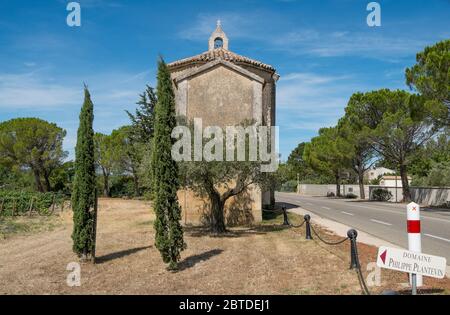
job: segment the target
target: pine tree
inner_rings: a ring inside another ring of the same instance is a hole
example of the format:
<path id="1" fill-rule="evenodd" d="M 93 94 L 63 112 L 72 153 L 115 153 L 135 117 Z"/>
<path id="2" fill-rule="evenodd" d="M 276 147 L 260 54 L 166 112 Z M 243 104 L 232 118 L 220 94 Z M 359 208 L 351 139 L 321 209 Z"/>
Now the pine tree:
<path id="1" fill-rule="evenodd" d="M 93 118 L 94 120 L 93 109 L 93 105 L 86 85 L 84 91 L 85 97 L 79 118 L 80 122 L 78 130 L 77 141 L 75 152 L 76 157 L 75 162 L 75 175 L 73 184 L 72 199 L 72 203 L 74 227 L 72 235 L 73 243 L 73 251 L 83 260 L 95 260 L 95 249 L 96 227 L 97 214 L 96 211 L 96 177 L 95 170 Z"/>
<path id="2" fill-rule="evenodd" d="M 156 90 L 147 84 L 145 91 L 139 95 L 141 99 L 136 103 L 138 107 L 133 114 L 126 110 L 126 112 L 130 119 L 132 124 L 130 130 L 128 139 L 130 149 L 127 153 L 131 162 L 136 196 L 140 196 L 143 191 L 151 192 L 152 181 L 151 172 L 148 172 L 148 166 L 151 162 L 152 140 L 154 132 L 154 125 L 155 109 L 157 101 Z"/>
<path id="3" fill-rule="evenodd" d="M 152 163 L 153 189 L 154 199 L 154 208 L 156 215 L 156 219 L 154 224 L 156 235 L 156 246 L 160 252 L 164 262 L 169 264 L 168 270 L 177 270 L 177 264 L 180 259 L 180 253 L 186 246 L 183 239 L 183 230 L 180 223 L 181 217 L 181 210 L 178 202 L 177 193 L 179 188 L 178 167 L 176 163 L 171 156 L 171 151 L 174 141 L 171 136 L 172 130 L 176 127 L 175 106 L 175 99 L 169 69 L 163 60 L 160 60 L 158 66 L 157 103 L 155 113 L 154 140 L 153 140 Z"/>
<path id="4" fill-rule="evenodd" d="M 157 97 L 155 91 L 151 86 L 147 85 L 146 89 L 140 96 L 139 102 L 135 103 L 139 106 L 136 110 L 134 115 L 127 111 L 126 112 L 130 119 L 132 123 L 132 134 L 135 141 L 148 144 L 153 136 L 154 130 L 154 121 L 155 109 L 157 101 Z"/>

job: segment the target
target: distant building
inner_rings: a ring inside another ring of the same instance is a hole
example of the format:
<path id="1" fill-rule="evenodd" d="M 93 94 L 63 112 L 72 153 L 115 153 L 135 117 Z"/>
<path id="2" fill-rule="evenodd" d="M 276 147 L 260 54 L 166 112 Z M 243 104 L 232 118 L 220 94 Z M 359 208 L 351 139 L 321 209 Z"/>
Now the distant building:
<path id="1" fill-rule="evenodd" d="M 381 178 L 380 185 L 380 186 L 393 187 L 403 188 L 402 187 L 402 181 L 400 176 L 384 176 Z M 408 181 L 410 185 L 411 184 L 412 178 L 410 177 L 408 177 Z"/>
<path id="2" fill-rule="evenodd" d="M 387 174 L 394 174 L 397 172 L 394 170 L 382 167 L 377 168 L 371 169 L 366 172 L 365 177 L 368 181 L 376 180 L 377 179 L 381 176 L 383 176 Z"/>

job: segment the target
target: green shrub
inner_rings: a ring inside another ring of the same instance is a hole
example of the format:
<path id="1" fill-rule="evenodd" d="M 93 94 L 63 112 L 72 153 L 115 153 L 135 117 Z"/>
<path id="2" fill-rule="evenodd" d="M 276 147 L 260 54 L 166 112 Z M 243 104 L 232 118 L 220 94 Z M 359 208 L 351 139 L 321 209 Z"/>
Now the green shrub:
<path id="1" fill-rule="evenodd" d="M 112 198 L 120 198 L 127 197 L 131 198 L 135 196 L 135 190 L 133 180 L 131 177 L 120 177 L 116 179 L 115 179 L 112 184 L 110 188 L 110 194 Z"/>
<path id="2" fill-rule="evenodd" d="M 282 183 L 281 190 L 283 192 L 296 192 L 297 190 L 297 181 L 293 180 L 289 181 L 288 181 L 283 184 Z"/>
<path id="3" fill-rule="evenodd" d="M 388 201 L 393 197 L 392 193 L 388 190 L 387 189 L 377 188 L 378 189 L 374 189 L 372 193 L 371 200 L 380 201 Z"/>
<path id="4" fill-rule="evenodd" d="M 347 199 L 357 199 L 358 197 L 358 196 L 352 193 L 348 193 L 345 197 Z"/>

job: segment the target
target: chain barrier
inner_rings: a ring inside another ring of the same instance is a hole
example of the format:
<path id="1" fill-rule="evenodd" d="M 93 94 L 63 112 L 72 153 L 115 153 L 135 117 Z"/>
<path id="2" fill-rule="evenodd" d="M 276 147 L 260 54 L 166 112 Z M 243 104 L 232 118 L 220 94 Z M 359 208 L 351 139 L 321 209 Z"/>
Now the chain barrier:
<path id="1" fill-rule="evenodd" d="M 311 224 L 311 228 L 313 232 L 318 239 L 324 243 L 328 245 L 333 246 L 340 245 L 350 239 L 347 237 L 344 239 L 337 242 L 330 242 L 323 239 L 320 236 L 316 231 L 312 225 Z"/>
<path id="2" fill-rule="evenodd" d="M 308 214 L 304 216 L 304 221 L 299 225 L 294 225 L 290 223 L 287 213 L 286 207 L 282 207 L 282 212 L 284 217 L 284 221 L 283 225 L 288 226 L 294 228 L 301 228 L 306 224 L 306 240 L 312 240 L 311 231 L 322 242 L 327 245 L 332 246 L 336 246 L 345 243 L 346 241 L 350 241 L 351 249 L 350 255 L 351 257 L 350 269 L 356 271 L 357 277 L 362 290 L 364 295 L 371 295 L 363 275 L 360 264 L 359 259 L 356 240 L 358 235 L 357 231 L 353 229 L 348 231 L 347 237 L 339 241 L 335 242 L 331 242 L 323 239 L 315 229 L 311 223 L 311 218 Z M 268 213 L 275 213 L 279 214 L 279 211 L 267 210 L 263 209 L 262 211 Z"/>
<path id="3" fill-rule="evenodd" d="M 291 224 L 287 215 L 286 208 L 284 207 L 282 208 L 284 219 L 283 227 L 284 226 L 288 226 L 294 228 L 299 228 L 303 227 L 306 222 L 306 220 L 304 220 L 301 224 L 297 225 Z M 279 214 L 279 212 L 278 211 L 262 209 L 263 212 L 270 213 Z"/>
<path id="4" fill-rule="evenodd" d="M 304 226 L 306 222 L 306 220 L 304 220 L 303 223 L 299 224 L 301 225 L 296 225 L 290 224 L 291 227 L 296 228 L 300 228 Z"/>
<path id="5" fill-rule="evenodd" d="M 347 241 L 350 240 L 351 250 L 350 254 L 351 258 L 350 269 L 356 271 L 359 283 L 364 295 L 370 295 L 370 292 L 363 276 L 359 259 L 357 245 L 357 238 L 358 234 L 356 230 L 352 229 L 348 231 L 346 238 L 341 240 L 337 242 L 331 242 L 327 241 L 320 237 L 320 236 L 314 228 L 310 222 L 310 215 L 305 216 L 305 221 L 307 222 L 306 239 L 312 239 L 310 234 L 311 232 L 307 229 L 309 228 L 313 231 L 314 235 L 321 241 L 327 245 L 334 246 L 342 244 Z"/>
<path id="6" fill-rule="evenodd" d="M 359 259 L 357 244 L 357 238 L 358 234 L 356 230 L 353 229 L 348 231 L 348 238 L 350 239 L 351 243 L 351 262 L 350 269 L 352 269 L 356 270 L 356 271 L 360 285 L 364 294 L 366 295 L 370 295 L 370 292 L 365 282 L 364 277 L 362 273 L 361 266 Z"/>
<path id="7" fill-rule="evenodd" d="M 364 294 L 367 295 L 371 295 L 366 283 L 365 282 L 361 269 L 360 265 L 356 270 L 357 275 L 359 280 L 359 282 Z"/>

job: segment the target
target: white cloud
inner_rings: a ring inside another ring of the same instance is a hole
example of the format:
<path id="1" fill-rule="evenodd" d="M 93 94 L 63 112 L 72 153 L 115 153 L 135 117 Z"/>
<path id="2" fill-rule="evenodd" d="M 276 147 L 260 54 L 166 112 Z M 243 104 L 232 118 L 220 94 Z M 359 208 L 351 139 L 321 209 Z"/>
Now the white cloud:
<path id="1" fill-rule="evenodd" d="M 281 77 L 277 89 L 277 103 L 279 108 L 297 109 L 304 110 L 317 110 L 319 109 L 341 107 L 342 97 L 342 93 L 345 93 L 355 86 L 348 80 L 352 77 L 347 75 L 337 76 L 328 76 L 311 73 L 291 73 Z"/>
<path id="2" fill-rule="evenodd" d="M 248 12 L 244 14 L 232 12 L 220 12 L 212 14 L 206 14 L 202 13 L 198 15 L 195 22 L 189 24 L 189 27 L 184 28 L 179 32 L 178 36 L 183 39 L 201 41 L 207 40 L 216 27 L 217 20 L 220 20 L 222 24 L 223 29 L 230 39 L 253 38 L 264 39 L 265 34 L 260 31 L 255 31 L 255 28 L 258 28 L 258 24 L 253 22 L 268 19 L 259 13 L 253 12 Z"/>
<path id="3" fill-rule="evenodd" d="M 24 62 L 24 65 L 27 67 L 35 67 L 37 64 L 34 62 Z"/>
<path id="4" fill-rule="evenodd" d="M 79 99 L 80 92 L 69 87 L 43 80 L 38 76 L 37 72 L 27 72 L 29 73 L 13 74 L 0 74 L 0 108 L 5 108 L 13 110 L 16 108 L 48 108 L 73 104 L 74 100 Z"/>
<path id="5" fill-rule="evenodd" d="M 331 33 L 314 30 L 303 30 L 299 31 L 292 31 L 283 35 L 274 38 L 275 49 L 288 52 L 297 55 L 312 55 L 322 57 L 351 56 L 357 56 L 375 58 L 394 58 L 409 55 L 413 52 L 419 51 L 429 43 L 425 40 L 417 39 L 413 39 L 409 37 L 399 37 L 360 32 L 336 31 Z"/>
<path id="6" fill-rule="evenodd" d="M 362 88 L 353 82 L 354 78 L 348 75 L 324 75 L 315 73 L 297 72 L 282 75 L 277 88 L 277 125 L 281 127 L 282 142 L 284 143 L 284 137 L 301 132 L 302 134 L 307 133 L 313 136 L 320 128 L 334 126 L 340 117 L 344 114 L 344 110 L 352 93 Z"/>
<path id="7" fill-rule="evenodd" d="M 321 57 L 357 56 L 385 60 L 396 63 L 399 57 L 409 56 L 413 53 L 421 50 L 427 45 L 431 43 L 427 34 L 418 35 L 413 37 L 393 33 L 381 32 L 376 33 L 369 30 L 353 31 L 337 29 L 331 32 L 327 29 L 323 30 L 318 28 L 306 28 L 298 29 L 290 27 L 290 22 L 274 14 L 269 14 L 263 11 L 257 11 L 244 14 L 236 12 L 200 13 L 192 25 L 182 29 L 178 34 L 182 39 L 201 41 L 206 40 L 214 29 L 218 19 L 222 20 L 223 28 L 231 39 L 243 39 L 264 44 L 270 50 L 282 51 L 295 55 L 309 55 Z M 277 20 L 277 28 L 267 28 L 267 24 L 270 19 L 273 25 Z"/>
<path id="8" fill-rule="evenodd" d="M 82 100 L 82 81 L 76 82 L 60 82 L 54 79 L 49 75 L 43 74 L 43 69 L 25 73 L 3 74 L 0 73 L 0 108 L 13 110 L 18 108 L 25 109 L 34 109 L 38 108 L 47 109 L 68 107 L 81 104 Z M 146 71 L 135 74 L 123 73 L 106 73 L 87 76 L 85 80 L 89 87 L 93 98 L 100 106 L 111 106 L 113 105 L 124 106 L 135 103 L 139 95 L 145 88 L 145 84 L 153 81 L 150 75 L 150 71 Z"/>

